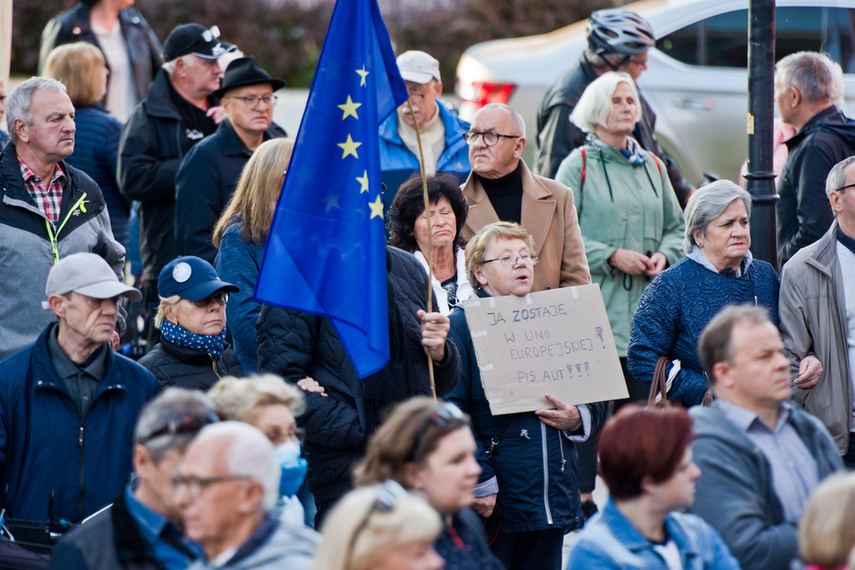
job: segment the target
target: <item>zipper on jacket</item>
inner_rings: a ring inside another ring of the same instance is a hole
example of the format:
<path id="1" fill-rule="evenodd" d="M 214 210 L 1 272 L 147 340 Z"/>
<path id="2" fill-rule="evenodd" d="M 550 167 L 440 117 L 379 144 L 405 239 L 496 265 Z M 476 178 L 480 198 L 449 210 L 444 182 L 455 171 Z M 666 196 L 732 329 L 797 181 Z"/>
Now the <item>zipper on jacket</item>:
<path id="1" fill-rule="evenodd" d="M 563 442 L 564 438 L 561 436 L 563 435 L 559 430 L 558 438 L 559 442 L 559 446 L 561 457 L 561 472 L 563 473 L 565 470 L 566 460 L 564 450 Z"/>
<path id="2" fill-rule="evenodd" d="M 544 486 L 544 507 L 548 525 L 553 525 L 553 519 L 551 513 L 548 496 L 549 492 L 549 478 L 548 471 L 549 467 L 548 462 L 548 447 L 546 425 L 541 422 L 542 447 Z"/>
<path id="3" fill-rule="evenodd" d="M 70 210 L 54 234 L 50 220 L 44 219 L 51 244 L 52 251 L 54 258 L 54 263 L 58 263 L 60 259 L 59 257 L 58 244 L 58 236 L 72 214 L 78 209 L 83 213 L 86 213 L 85 205 L 87 193 L 83 193 L 82 195 Z"/>
<path id="4" fill-rule="evenodd" d="M 85 434 L 84 419 L 79 425 L 79 437 L 78 441 L 80 452 L 80 473 L 79 508 L 79 519 L 82 521 L 85 517 L 85 507 L 84 503 L 85 493 Z"/>

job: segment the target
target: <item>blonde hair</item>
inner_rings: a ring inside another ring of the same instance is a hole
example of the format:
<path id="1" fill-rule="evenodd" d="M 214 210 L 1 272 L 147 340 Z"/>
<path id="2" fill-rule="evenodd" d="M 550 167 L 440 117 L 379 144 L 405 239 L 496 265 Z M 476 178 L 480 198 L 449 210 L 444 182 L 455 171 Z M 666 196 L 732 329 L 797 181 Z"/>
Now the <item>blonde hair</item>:
<path id="1" fill-rule="evenodd" d="M 216 404 L 218 409 L 227 419 L 241 421 L 249 423 L 255 409 L 260 406 L 279 404 L 287 406 L 295 417 L 300 415 L 305 409 L 304 397 L 300 389 L 288 383 L 282 377 L 272 374 L 264 374 L 245 378 L 238 378 L 231 376 L 224 377 L 211 387 L 207 394 Z"/>
<path id="2" fill-rule="evenodd" d="M 486 225 L 472 237 L 465 249 L 465 268 L 468 280 L 474 290 L 478 291 L 482 288 L 474 274 L 474 269 L 482 267 L 484 254 L 488 246 L 494 241 L 500 239 L 519 239 L 525 242 L 531 254 L 534 255 L 536 250 L 533 238 L 528 232 L 517 223 L 500 221 Z"/>
<path id="3" fill-rule="evenodd" d="M 812 493 L 805 507 L 798 526 L 799 549 L 802 560 L 808 564 L 831 568 L 835 568 L 847 564 L 847 558 L 855 545 L 855 511 L 852 507 L 855 502 L 855 473 L 839 473 L 826 478 Z"/>
<path id="4" fill-rule="evenodd" d="M 174 295 L 167 298 L 160 297 L 160 301 L 155 318 L 154 325 L 156 329 L 160 329 L 163 322 L 166 318 L 166 313 L 170 311 L 170 308 L 177 304 L 182 298 L 178 295 Z"/>
<path id="5" fill-rule="evenodd" d="M 266 141 L 256 149 L 242 171 L 234 194 L 216 224 L 213 231 L 212 242 L 215 247 L 219 248 L 223 233 L 231 224 L 239 221 L 244 224 L 240 235 L 244 241 L 260 245 L 265 242 L 272 222 L 276 204 L 282 187 L 285 171 L 289 164 L 294 144 L 292 139 L 279 138 Z M 239 219 L 232 220 L 237 215 Z"/>
<path id="6" fill-rule="evenodd" d="M 323 526 L 322 540 L 316 551 L 313 570 L 361 570 L 370 568 L 382 562 L 389 548 L 420 543 L 434 543 L 443 527 L 439 515 L 420 497 L 407 493 L 395 496 L 394 505 L 390 510 L 379 509 L 376 505 L 379 495 L 389 492 L 384 485 L 375 485 L 351 491 L 342 498 L 327 518 Z"/>
<path id="7" fill-rule="evenodd" d="M 103 85 L 106 64 L 104 56 L 98 47 L 90 43 L 81 41 L 56 47 L 48 55 L 45 66 L 44 75 L 61 81 L 67 88 L 67 93 L 74 107 L 87 107 L 100 100 L 102 96 L 101 89 Z"/>

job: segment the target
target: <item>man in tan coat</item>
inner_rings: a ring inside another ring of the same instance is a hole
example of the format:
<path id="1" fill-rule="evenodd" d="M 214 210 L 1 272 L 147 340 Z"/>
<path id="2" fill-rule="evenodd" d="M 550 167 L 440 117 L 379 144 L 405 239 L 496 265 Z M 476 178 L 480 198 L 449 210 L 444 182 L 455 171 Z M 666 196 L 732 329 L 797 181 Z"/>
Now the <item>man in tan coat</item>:
<path id="1" fill-rule="evenodd" d="M 469 205 L 469 216 L 462 231 L 466 240 L 485 225 L 498 221 L 510 221 L 520 223 L 534 238 L 538 262 L 534 269 L 534 291 L 587 284 L 591 281 L 572 193 L 567 187 L 553 180 L 534 175 L 521 158 L 526 143 L 524 122 L 520 115 L 509 106 L 502 104 L 489 104 L 476 113 L 469 132 L 464 135 L 469 147 L 469 157 L 473 172 L 461 188 Z"/>

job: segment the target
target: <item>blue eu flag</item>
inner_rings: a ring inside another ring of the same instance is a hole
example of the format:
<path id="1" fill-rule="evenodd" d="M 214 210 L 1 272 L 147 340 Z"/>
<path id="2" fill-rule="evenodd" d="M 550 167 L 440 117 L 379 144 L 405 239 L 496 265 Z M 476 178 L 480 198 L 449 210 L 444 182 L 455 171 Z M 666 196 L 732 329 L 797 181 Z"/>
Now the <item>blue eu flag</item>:
<path id="1" fill-rule="evenodd" d="M 376 0 L 338 0 L 334 10 L 267 243 L 255 293 L 256 301 L 329 317 L 361 378 L 384 367 L 389 362 L 389 338 L 385 243 L 378 131 L 379 123 L 408 97 Z"/>

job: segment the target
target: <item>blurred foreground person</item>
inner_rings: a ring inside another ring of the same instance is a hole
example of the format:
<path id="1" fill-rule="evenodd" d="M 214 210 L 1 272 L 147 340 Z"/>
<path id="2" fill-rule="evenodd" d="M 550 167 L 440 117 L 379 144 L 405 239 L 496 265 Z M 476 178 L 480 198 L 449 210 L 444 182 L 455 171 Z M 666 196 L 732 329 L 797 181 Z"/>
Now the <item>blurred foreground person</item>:
<path id="1" fill-rule="evenodd" d="M 690 411 L 695 423 L 696 439 L 692 445 L 694 460 L 702 470 L 695 501 L 689 510 L 699 515 L 716 529 L 744 569 L 786 570 L 798 553 L 796 525 L 810 494 L 825 477 L 842 468 L 842 461 L 826 428 L 815 418 L 792 403 L 790 371 L 780 335 L 764 308 L 745 305 L 725 308 L 705 327 L 697 349 L 717 399 L 709 407 L 695 407 Z"/>
<path id="2" fill-rule="evenodd" d="M 430 398 L 416 397 L 398 405 L 369 442 L 365 460 L 355 471 L 354 478 L 357 487 L 391 479 L 406 488 L 421 493 L 433 509 L 442 516 L 443 528 L 433 547 L 445 561 L 445 570 L 462 570 L 472 568 L 487 570 L 503 570 L 503 566 L 488 548 L 480 520 L 470 508 L 474 501 L 474 490 L 481 470 L 475 457 L 476 447 L 469 418 L 452 404 L 444 403 L 438 404 Z"/>
<path id="3" fill-rule="evenodd" d="M 801 559 L 805 564 L 804 570 L 837 570 L 846 566 L 855 545 L 855 511 L 852 507 L 855 502 L 855 473 L 831 475 L 817 487 L 808 500 L 798 526 L 799 550 Z"/>
<path id="4" fill-rule="evenodd" d="M 693 438 L 692 421 L 687 412 L 677 407 L 665 410 L 644 409 L 631 405 L 624 408 L 604 426 L 599 441 L 600 473 L 608 487 L 610 496 L 602 511 L 591 519 L 582 531 L 571 553 L 567 568 L 571 570 L 606 569 L 641 569 L 726 570 L 739 569 L 739 565 L 715 530 L 699 517 L 679 513 L 694 501 L 695 482 L 702 473 L 693 460 L 689 445 Z"/>
<path id="5" fill-rule="evenodd" d="M 407 492 L 392 480 L 383 484 L 357 489 L 345 495 L 331 513 L 323 527 L 323 539 L 319 546 L 313 570 L 442 570 L 444 563 L 431 545 L 441 530 L 440 518 L 423 499 Z"/>
<path id="6" fill-rule="evenodd" d="M 318 536 L 312 529 L 284 524 L 270 514 L 276 504 L 280 471 L 274 457 L 273 446 L 259 429 L 242 422 L 227 421 L 205 427 L 188 448 L 173 481 L 176 500 L 182 515 L 186 535 L 204 549 L 204 560 L 197 561 L 191 568 L 195 570 L 308 570 L 311 566 Z"/>
<path id="7" fill-rule="evenodd" d="M 447 399 L 470 415 L 478 444 L 477 457 L 484 471 L 476 488 L 474 510 L 483 517 L 490 517 L 496 507 L 501 521 L 499 535 L 491 545 L 494 552 L 508 569 L 557 570 L 561 568 L 563 539 L 566 532 L 582 526 L 575 443 L 586 440 L 604 416 L 605 406 L 601 403 L 569 405 L 548 394 L 544 396 L 551 406 L 547 409 L 496 416 L 492 414 L 481 380 L 480 370 L 463 308 L 459 307 L 451 316 L 451 335 L 461 352 L 462 372 L 460 381 Z M 485 298 L 512 295 L 523 297 L 532 290 L 535 259 L 533 238 L 517 223 L 497 222 L 483 227 L 470 241 L 466 249 L 466 267 L 470 282 L 479 297 Z"/>
<path id="8" fill-rule="evenodd" d="M 58 322 L 48 325 L 35 344 L 0 363 L 0 482 L 3 493 L 2 507 L 9 518 L 39 521 L 55 518 L 77 523 L 109 504 L 131 472 L 134 429 L 140 409 L 159 391 L 156 379 L 144 367 L 112 351 L 110 344 L 118 313 L 117 306 L 120 296 L 139 301 L 141 292 L 122 283 L 104 259 L 93 253 L 77 253 L 64 258 L 51 269 L 45 290 L 50 308 Z"/>
<path id="9" fill-rule="evenodd" d="M 224 419 L 246 422 L 262 431 L 274 447 L 275 456 L 281 472 L 276 513 L 282 521 L 299 525 L 304 524 L 304 509 L 296 495 L 304 481 L 307 469 L 307 462 L 301 455 L 301 443 L 297 433 L 296 416 L 302 413 L 305 407 L 303 394 L 300 389 L 270 373 L 246 378 L 225 377 L 215 384 L 208 394 L 216 403 Z"/>
<path id="10" fill-rule="evenodd" d="M 111 507 L 102 511 L 62 539 L 54 549 L 51 560 L 54 570 L 113 570 L 119 568 L 132 568 L 139 570 L 185 569 L 201 555 L 201 549 L 183 536 L 180 514 L 173 498 L 172 482 L 186 447 L 205 425 L 219 421 L 214 403 L 200 392 L 170 387 L 143 408 L 136 426 L 133 464 L 136 476 L 115 499 Z"/>
<path id="11" fill-rule="evenodd" d="M 154 324 L 161 330 L 161 341 L 138 362 L 156 375 L 162 387 L 175 386 L 192 389 L 207 390 L 223 376 L 242 376 L 243 372 L 233 351 L 225 343 L 226 329 L 225 305 L 231 292 L 235 292 L 238 287 L 220 280 L 214 269 L 208 262 L 193 256 L 177 257 L 163 268 L 158 281 L 160 303 Z"/>

